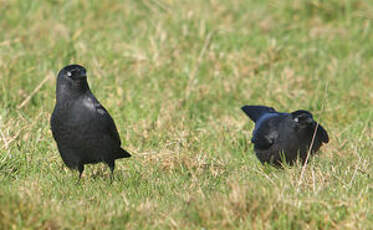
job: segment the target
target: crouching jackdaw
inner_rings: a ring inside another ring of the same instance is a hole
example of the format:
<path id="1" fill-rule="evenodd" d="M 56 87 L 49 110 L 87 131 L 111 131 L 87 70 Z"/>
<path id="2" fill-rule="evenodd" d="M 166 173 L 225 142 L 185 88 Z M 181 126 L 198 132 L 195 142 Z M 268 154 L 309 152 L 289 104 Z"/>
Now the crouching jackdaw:
<path id="1" fill-rule="evenodd" d="M 269 163 L 275 165 L 281 165 L 282 160 L 285 160 L 289 165 L 295 162 L 298 156 L 304 164 L 307 154 L 310 149 L 310 154 L 314 154 L 320 148 L 323 143 L 328 143 L 329 139 L 326 131 L 321 125 L 314 121 L 311 113 L 302 109 L 291 113 L 281 113 L 270 107 L 262 106 L 250 106 L 246 105 L 241 108 L 250 119 L 255 123 L 255 127 L 253 131 L 253 136 L 251 140 L 254 145 L 254 150 L 259 160 L 263 163 Z"/>

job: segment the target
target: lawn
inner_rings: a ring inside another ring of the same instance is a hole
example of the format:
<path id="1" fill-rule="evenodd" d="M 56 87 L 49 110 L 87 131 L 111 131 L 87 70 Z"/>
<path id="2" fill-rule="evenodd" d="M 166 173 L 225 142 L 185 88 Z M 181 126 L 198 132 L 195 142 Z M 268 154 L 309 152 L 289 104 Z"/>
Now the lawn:
<path id="1" fill-rule="evenodd" d="M 372 229 L 373 223 L 373 123 L 373 1 L 365 0 L 262 0 L 243 1 L 239 0 L 150 0 L 128 1 L 90 0 L 0 1 L 0 229 L 308 229 Z M 104 164 L 88 165 L 79 184 L 78 173 L 70 170 L 63 164 L 50 130 L 49 119 L 55 103 L 56 74 L 63 66 L 76 62 L 86 67 L 91 90 L 111 114 L 115 121 L 125 149 L 132 153 L 134 157 L 116 161 L 115 180 L 110 184 L 110 169 Z M 255 156 L 250 140 L 253 124 L 239 108 L 246 104 L 264 104 L 288 112 L 303 109 L 311 111 L 329 133 L 330 140 L 304 169 L 300 164 L 282 169 L 261 165 Z"/>

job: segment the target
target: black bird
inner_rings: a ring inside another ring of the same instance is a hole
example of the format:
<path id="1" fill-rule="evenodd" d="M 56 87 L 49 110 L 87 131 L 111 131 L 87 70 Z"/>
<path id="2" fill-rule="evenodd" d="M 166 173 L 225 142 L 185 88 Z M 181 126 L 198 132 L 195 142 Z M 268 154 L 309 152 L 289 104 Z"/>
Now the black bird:
<path id="1" fill-rule="evenodd" d="M 113 179 L 113 174 L 116 159 L 127 158 L 131 156 L 127 151 L 121 148 L 121 141 L 117 129 L 111 116 L 91 92 L 87 82 L 86 69 L 79 65 L 68 65 L 59 72 L 57 77 L 56 98 L 56 104 L 50 120 L 52 133 L 62 158 L 67 167 L 79 170 L 79 180 L 80 180 L 85 164 L 104 162 L 110 167 L 111 173 L 111 179 Z"/>
<path id="2" fill-rule="evenodd" d="M 329 139 L 326 131 L 321 125 L 314 121 L 311 113 L 302 109 L 291 113 L 281 113 L 276 111 L 272 107 L 260 106 L 250 106 L 246 105 L 241 108 L 252 121 L 255 122 L 255 127 L 253 132 L 253 136 L 251 140 L 254 145 L 254 150 L 261 163 L 269 163 L 275 165 L 280 166 L 283 158 L 289 164 L 293 164 L 299 156 L 304 164 L 305 161 L 312 142 L 311 154 L 314 154 L 320 148 L 323 143 L 328 143 Z M 317 129 L 315 137 L 312 144 L 313 137 L 316 127 Z"/>

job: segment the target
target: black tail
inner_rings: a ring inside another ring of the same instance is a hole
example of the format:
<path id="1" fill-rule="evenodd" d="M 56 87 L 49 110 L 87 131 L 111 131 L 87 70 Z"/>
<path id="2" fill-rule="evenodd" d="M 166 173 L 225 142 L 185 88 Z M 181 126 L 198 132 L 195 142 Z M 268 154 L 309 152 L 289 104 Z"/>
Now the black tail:
<path id="1" fill-rule="evenodd" d="M 251 120 L 255 122 L 263 115 L 267 113 L 274 113 L 276 112 L 274 108 L 270 107 L 262 106 L 252 106 L 246 105 L 242 107 L 241 108 L 246 115 L 249 116 Z"/>
<path id="2" fill-rule="evenodd" d="M 116 155 L 116 159 L 123 158 L 127 158 L 131 157 L 131 154 L 129 153 L 125 150 L 121 148 L 120 149 L 119 151 Z"/>

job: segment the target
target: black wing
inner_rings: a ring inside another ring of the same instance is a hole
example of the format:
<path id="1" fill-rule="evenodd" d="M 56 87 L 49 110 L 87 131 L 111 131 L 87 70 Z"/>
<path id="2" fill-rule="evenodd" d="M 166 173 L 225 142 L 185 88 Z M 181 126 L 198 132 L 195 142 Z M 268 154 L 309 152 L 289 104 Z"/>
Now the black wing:
<path id="1" fill-rule="evenodd" d="M 99 118 L 102 122 L 107 132 L 113 140 L 119 147 L 121 144 L 121 142 L 119 134 L 115 125 L 114 121 L 110 115 L 104 107 L 95 99 L 94 101 L 95 103 L 95 108 L 99 117 Z"/>
<path id="2" fill-rule="evenodd" d="M 121 142 L 119 134 L 115 125 L 114 121 L 110 115 L 102 105 L 96 100 L 95 107 L 97 112 L 102 120 L 104 124 L 108 134 L 111 138 L 117 145 L 119 147 L 117 152 L 115 152 L 116 156 L 116 159 L 121 158 L 126 158 L 131 157 L 131 154 L 125 150 L 120 147 L 121 146 Z"/>
<path id="3" fill-rule="evenodd" d="M 322 142 L 327 143 L 329 142 L 329 138 L 326 130 L 319 124 L 317 132 L 317 136 L 320 136 L 322 141 Z"/>
<path id="4" fill-rule="evenodd" d="M 252 106 L 246 105 L 241 108 L 246 115 L 249 116 L 251 120 L 255 122 L 262 116 L 267 113 L 274 113 L 276 112 L 274 108 L 270 107 L 262 106 Z"/>
<path id="5" fill-rule="evenodd" d="M 253 132 L 253 136 L 252 141 L 255 145 L 257 147 L 261 149 L 266 149 L 275 144 L 278 142 L 279 134 L 280 130 L 279 129 L 279 125 L 281 122 L 282 118 L 276 113 L 271 113 L 273 114 L 268 114 L 265 118 L 256 123 L 255 128 Z"/>

